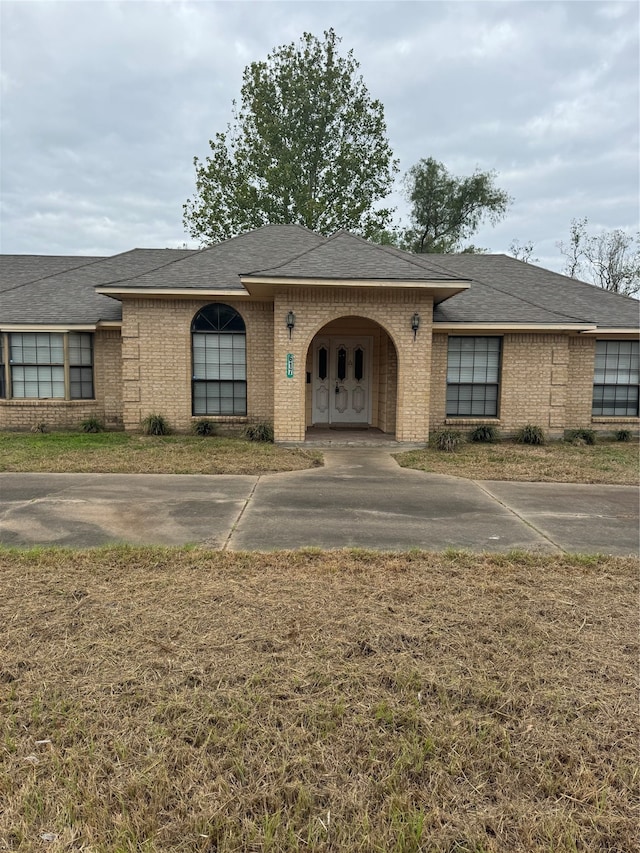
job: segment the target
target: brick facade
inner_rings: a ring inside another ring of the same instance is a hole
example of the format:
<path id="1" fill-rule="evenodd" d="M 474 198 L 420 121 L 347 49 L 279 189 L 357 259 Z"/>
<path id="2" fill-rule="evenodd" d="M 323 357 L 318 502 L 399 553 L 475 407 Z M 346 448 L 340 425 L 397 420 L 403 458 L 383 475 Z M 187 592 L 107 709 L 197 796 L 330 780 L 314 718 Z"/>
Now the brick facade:
<path id="1" fill-rule="evenodd" d="M 89 418 L 98 418 L 107 428 L 116 429 L 122 427 L 122 393 L 121 338 L 119 329 L 102 329 L 94 333 L 94 400 L 25 399 L 0 400 L 0 428 L 19 430 L 28 430 L 42 424 L 51 429 L 77 429 L 83 421 Z"/>
<path id="2" fill-rule="evenodd" d="M 428 421 L 430 382 L 432 297 L 419 290 L 404 290 L 337 287 L 333 288 L 299 288 L 278 289 L 274 295 L 273 361 L 274 393 L 273 420 L 276 440 L 298 442 L 304 440 L 308 417 L 308 401 L 304 366 L 314 337 L 341 318 L 354 318 L 353 329 L 359 328 L 363 320 L 369 321 L 383 330 L 388 341 L 382 363 L 380 345 L 377 350 L 378 370 L 374 376 L 378 424 L 388 432 L 395 419 L 395 434 L 398 441 L 426 441 L 428 434 Z M 397 355 L 397 376 L 394 395 L 387 387 L 395 369 L 393 355 L 389 359 L 389 343 Z M 290 340 L 285 318 L 291 309 L 296 314 L 296 324 Z M 421 326 L 415 338 L 411 328 L 411 318 L 416 311 L 421 315 Z M 286 353 L 294 355 L 294 378 L 288 378 L 286 372 Z M 381 410 L 381 387 L 384 403 Z"/>
<path id="3" fill-rule="evenodd" d="M 593 428 L 606 431 L 629 425 L 638 428 L 639 418 L 591 418 L 595 349 L 595 339 L 568 333 L 543 334 L 518 332 L 497 333 L 502 340 L 502 354 L 498 414 L 498 418 L 463 418 L 446 416 L 447 357 L 448 334 L 434 331 L 432 354 L 432 384 L 434 389 L 430 415 L 430 430 L 447 426 L 471 429 L 480 423 L 493 423 L 507 434 L 514 432 L 525 424 L 534 424 L 542 427 L 552 436 L 561 436 L 566 428 Z"/>
<path id="4" fill-rule="evenodd" d="M 138 430 L 141 420 L 150 414 L 161 414 L 176 431 L 188 431 L 193 421 L 191 397 L 192 372 L 191 365 L 191 323 L 199 310 L 213 301 L 222 301 L 236 310 L 242 316 L 246 328 L 247 384 L 247 418 L 221 417 L 208 417 L 221 423 L 236 424 L 250 420 L 273 420 L 273 379 L 271 371 L 273 360 L 273 302 L 234 299 L 181 300 L 128 298 L 123 301 L 123 324 L 122 328 L 124 420 L 125 429 Z"/>
<path id="5" fill-rule="evenodd" d="M 141 420 L 152 412 L 163 415 L 174 430 L 187 432 L 193 423 L 191 393 L 191 324 L 197 312 L 212 301 L 222 301 L 238 311 L 246 325 L 247 386 L 247 417 L 212 417 L 224 428 L 237 428 L 248 421 L 272 421 L 277 441 L 302 442 L 311 423 L 311 386 L 306 380 L 316 335 L 368 336 L 372 342 L 371 425 L 404 441 L 426 442 L 430 431 L 446 425 L 466 430 L 479 423 L 494 422 L 506 435 L 531 422 L 558 437 L 567 428 L 592 427 L 606 432 L 623 426 L 638 429 L 638 418 L 591 418 L 595 347 L 594 338 L 567 332 L 491 332 L 502 339 L 498 418 L 454 418 L 446 416 L 447 332 L 432 329 L 432 297 L 419 288 L 280 287 L 272 299 L 244 298 L 124 298 L 122 329 L 99 329 L 94 335 L 94 374 L 95 400 L 0 400 L 0 428 L 29 429 L 42 422 L 51 428 L 76 429 L 85 418 L 97 417 L 109 428 L 139 429 Z M 285 317 L 291 309 L 297 317 L 290 339 Z M 286 377 L 286 354 L 294 355 L 294 377 Z M 414 338 L 410 320 L 416 311 L 420 316 L 420 328 Z"/>

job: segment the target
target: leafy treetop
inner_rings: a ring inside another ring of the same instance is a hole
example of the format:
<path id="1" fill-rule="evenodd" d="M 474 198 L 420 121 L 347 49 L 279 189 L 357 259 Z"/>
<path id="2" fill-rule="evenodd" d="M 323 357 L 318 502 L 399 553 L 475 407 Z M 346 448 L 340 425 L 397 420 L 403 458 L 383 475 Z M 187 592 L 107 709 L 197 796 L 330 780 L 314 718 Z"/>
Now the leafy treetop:
<path id="1" fill-rule="evenodd" d="M 482 172 L 477 168 L 470 177 L 457 177 L 449 173 L 444 164 L 430 157 L 421 160 L 409 170 L 405 178 L 405 189 L 411 205 L 411 225 L 404 235 L 405 246 L 418 253 L 434 252 L 479 251 L 472 245 L 463 246 L 463 242 L 472 236 L 485 219 L 494 224 L 504 217 L 511 200 L 508 194 L 495 185 L 496 172 Z"/>
<path id="2" fill-rule="evenodd" d="M 331 28 L 321 40 L 305 32 L 300 41 L 276 48 L 265 60 L 251 63 L 244 71 L 240 107 L 234 102 L 233 121 L 224 132 L 218 132 L 210 142 L 211 154 L 202 162 L 195 156 L 196 194 L 184 204 L 184 224 L 190 235 L 205 244 L 213 244 L 242 232 L 269 224 L 300 224 L 325 235 L 344 228 L 368 237 L 386 227 L 392 211 L 377 206 L 389 193 L 398 167 L 387 139 L 383 105 L 370 97 L 351 50 L 343 57 L 338 52 L 340 39 Z"/>

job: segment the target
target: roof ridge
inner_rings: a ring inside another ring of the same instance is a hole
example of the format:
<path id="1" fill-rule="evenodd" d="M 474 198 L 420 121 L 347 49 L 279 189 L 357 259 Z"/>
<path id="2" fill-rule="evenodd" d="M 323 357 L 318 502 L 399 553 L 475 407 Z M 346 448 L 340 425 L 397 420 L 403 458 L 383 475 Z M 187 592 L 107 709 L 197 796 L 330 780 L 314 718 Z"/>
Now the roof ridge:
<path id="1" fill-rule="evenodd" d="M 505 252 L 486 252 L 471 253 L 460 252 L 456 253 L 449 253 L 453 258 L 481 256 L 493 258 L 503 258 L 511 262 L 516 263 L 529 269 L 534 269 L 563 280 L 572 283 L 593 288 L 598 292 L 602 293 L 606 293 L 613 297 L 620 298 L 638 303 L 638 299 L 631 295 L 618 293 L 600 287 L 592 282 L 590 282 L 552 270 L 537 263 L 533 263 L 516 258 Z"/>
<path id="2" fill-rule="evenodd" d="M 2 293 L 8 293 L 18 289 L 24 286 L 78 270 L 109 259 L 111 256 L 98 257 L 90 256 L 91 260 L 84 264 L 79 264 L 68 269 L 63 270 L 59 270 L 55 272 L 33 278 L 3 290 Z M 62 255 L 58 256 L 35 255 L 4 255 L 4 257 L 74 257 L 72 256 L 66 256 Z"/>
<path id="3" fill-rule="evenodd" d="M 509 290 L 506 290 L 496 285 L 492 282 L 488 282 L 483 276 L 474 276 L 473 280 L 478 281 L 487 287 L 500 293 L 511 297 L 533 307 L 541 309 L 556 316 L 566 318 L 580 322 L 586 322 L 581 318 L 571 314 L 551 308 L 546 304 L 537 302 L 520 295 L 516 294 Z M 523 262 L 527 266 L 533 266 Z M 518 259 L 513 258 L 512 260 L 518 261 Z M 548 273 L 553 271 L 544 270 Z M 502 255 L 505 257 L 511 257 L 507 255 Z M 588 284 L 583 282 L 581 284 Z"/>
<path id="4" fill-rule="evenodd" d="M 299 223 L 267 223 L 267 224 L 241 232 L 219 242 L 203 247 L 197 251 L 207 252 L 218 247 L 235 241 L 252 234 L 272 228 L 298 228 L 306 233 L 314 235 L 323 241 L 327 239 L 324 235 L 319 234 Z"/>
<path id="5" fill-rule="evenodd" d="M 388 246 L 372 242 L 364 238 L 345 229 L 339 229 L 330 235 L 321 243 L 308 249 L 303 252 L 288 259 L 274 266 L 268 267 L 269 270 L 276 270 L 304 256 L 322 248 L 331 242 L 341 237 L 346 237 L 355 240 L 376 251 L 383 251 L 397 259 L 399 258 L 394 252 L 399 252 L 402 256 L 400 259 L 422 270 L 428 269 L 425 265 L 413 260 L 415 256 L 396 247 Z M 459 275 L 455 275 L 443 266 L 442 271 L 446 273 L 452 280 L 471 280 L 469 279 L 461 279 Z M 251 275 L 264 271 L 259 269 L 244 273 L 244 275 Z M 436 271 L 438 271 L 438 265 L 436 264 Z"/>
<path id="6" fill-rule="evenodd" d="M 188 256 L 183 256 L 179 258 L 175 258 L 167 262 L 151 268 L 145 269 L 133 275 L 114 279 L 94 285 L 94 288 L 105 287 L 124 282 L 132 281 L 139 278 L 187 259 Z M 187 251 L 196 254 L 205 250 L 176 250 L 168 249 L 165 251 Z M 139 251 L 153 251 L 155 250 L 133 249 L 132 252 Z"/>
<path id="7" fill-rule="evenodd" d="M 333 235 L 326 237 L 310 230 L 303 226 L 299 226 L 305 231 L 321 238 L 322 242 L 314 246 L 312 246 L 297 254 L 289 257 L 274 266 L 274 265 L 244 272 L 239 272 L 238 276 L 247 275 L 252 275 L 267 270 L 276 270 L 326 245 L 331 240 Z"/>
<path id="8" fill-rule="evenodd" d="M 426 268 L 426 264 L 416 259 L 422 258 L 426 254 L 431 253 L 413 253 L 392 245 L 374 244 L 369 245 L 374 245 L 379 248 L 384 250 L 389 254 L 393 254 L 400 253 L 407 262 L 419 267 Z M 465 277 L 461 278 L 458 274 L 454 274 L 450 269 L 436 261 L 433 262 L 429 261 L 429 263 L 433 263 L 437 271 L 442 271 L 446 273 L 456 280 L 470 281 L 471 279 Z"/>

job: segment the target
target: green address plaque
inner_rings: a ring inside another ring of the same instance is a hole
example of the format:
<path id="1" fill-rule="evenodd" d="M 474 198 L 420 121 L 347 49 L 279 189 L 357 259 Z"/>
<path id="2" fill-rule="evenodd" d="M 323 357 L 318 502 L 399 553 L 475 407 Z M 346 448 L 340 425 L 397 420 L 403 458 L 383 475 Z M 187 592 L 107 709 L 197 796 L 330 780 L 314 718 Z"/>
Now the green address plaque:
<path id="1" fill-rule="evenodd" d="M 287 378 L 294 378 L 294 355 L 291 353 L 287 353 L 286 360 L 286 372 Z"/>

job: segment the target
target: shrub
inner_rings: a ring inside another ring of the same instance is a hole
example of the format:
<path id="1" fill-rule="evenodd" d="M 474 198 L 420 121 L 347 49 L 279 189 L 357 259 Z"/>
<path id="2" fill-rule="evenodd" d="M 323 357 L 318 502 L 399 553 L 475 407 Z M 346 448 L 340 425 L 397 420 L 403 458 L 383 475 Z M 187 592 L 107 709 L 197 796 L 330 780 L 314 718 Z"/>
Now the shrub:
<path id="1" fill-rule="evenodd" d="M 38 422 L 31 428 L 31 432 L 35 433 L 39 433 L 43 434 L 49 432 L 48 426 L 46 422 Z"/>
<path id="2" fill-rule="evenodd" d="M 616 431 L 615 436 L 616 440 L 620 442 L 627 442 L 631 441 L 632 437 L 632 433 L 630 429 L 620 429 Z"/>
<path id="3" fill-rule="evenodd" d="M 571 444 L 579 444 L 594 445 L 596 442 L 596 434 L 595 430 L 588 428 L 579 428 L 565 431 L 564 439 Z"/>
<path id="4" fill-rule="evenodd" d="M 82 421 L 80 426 L 82 431 L 86 433 L 98 433 L 103 431 L 103 425 L 101 421 L 96 417 L 90 417 Z"/>
<path id="5" fill-rule="evenodd" d="M 485 424 L 478 426 L 470 432 L 469 437 L 470 441 L 474 442 L 493 443 L 499 440 L 499 432 L 495 425 Z"/>
<path id="6" fill-rule="evenodd" d="M 217 430 L 217 425 L 214 421 L 207 419 L 201 419 L 196 421 L 192 425 L 192 431 L 195 435 L 202 436 L 212 436 L 216 434 Z"/>
<path id="7" fill-rule="evenodd" d="M 518 431 L 515 436 L 515 440 L 519 443 L 534 445 L 542 445 L 546 443 L 546 436 L 544 430 L 537 425 L 527 424 Z"/>
<path id="8" fill-rule="evenodd" d="M 143 433 L 147 435 L 161 436 L 170 434 L 171 430 L 167 422 L 164 417 L 158 414 L 151 414 L 142 420 L 141 424 Z"/>
<path id="9" fill-rule="evenodd" d="M 249 424 L 244 431 L 244 437 L 248 440 L 258 442 L 262 442 L 273 443 L 274 439 L 274 433 L 273 426 L 268 422 L 260 422 L 253 424 Z"/>
<path id="10" fill-rule="evenodd" d="M 463 440 L 462 434 L 458 431 L 449 429 L 442 429 L 434 433 L 431 440 L 434 446 L 439 450 L 447 452 L 454 452 Z"/>

